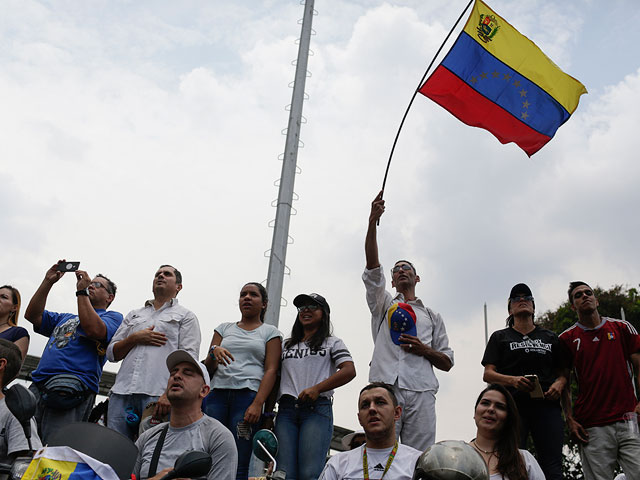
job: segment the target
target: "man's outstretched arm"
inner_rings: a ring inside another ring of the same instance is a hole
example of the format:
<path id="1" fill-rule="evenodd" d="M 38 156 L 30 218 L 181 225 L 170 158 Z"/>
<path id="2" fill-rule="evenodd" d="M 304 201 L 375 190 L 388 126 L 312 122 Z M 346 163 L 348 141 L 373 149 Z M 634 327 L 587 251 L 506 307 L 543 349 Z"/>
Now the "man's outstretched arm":
<path id="1" fill-rule="evenodd" d="M 385 203 L 382 197 L 384 191 L 380 191 L 371 204 L 371 212 L 370 212 L 368 228 L 365 241 L 366 268 L 369 270 L 376 268 L 380 266 L 378 251 L 377 236 L 377 223 L 384 212 L 385 207 L 384 204 Z"/>

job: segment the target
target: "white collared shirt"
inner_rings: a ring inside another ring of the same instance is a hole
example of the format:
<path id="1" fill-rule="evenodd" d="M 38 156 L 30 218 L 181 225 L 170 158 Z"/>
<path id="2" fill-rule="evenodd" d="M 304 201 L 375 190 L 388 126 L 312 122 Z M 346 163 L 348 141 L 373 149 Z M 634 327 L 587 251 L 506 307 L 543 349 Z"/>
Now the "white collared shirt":
<path id="1" fill-rule="evenodd" d="M 116 332 L 107 349 L 107 357 L 109 361 L 115 362 L 113 351 L 114 344 L 126 338 L 134 332 L 154 326 L 154 331 L 164 333 L 167 338 L 166 344 L 160 347 L 156 346 L 137 344 L 125 356 L 111 391 L 118 394 L 125 395 L 137 393 L 153 396 L 160 396 L 166 390 L 169 374 L 166 364 L 166 357 L 176 349 L 185 349 L 198 360 L 201 340 L 201 334 L 198 320 L 194 313 L 180 305 L 175 297 L 156 311 L 153 305 L 153 300 L 148 300 L 143 308 L 137 309 L 129 312 Z"/>
<path id="2" fill-rule="evenodd" d="M 372 315 L 371 320 L 372 335 L 375 345 L 369 373 L 369 382 L 380 381 L 393 385 L 396 381 L 400 388 L 413 391 L 430 391 L 437 392 L 439 385 L 430 361 L 423 357 L 407 352 L 392 341 L 387 320 L 386 311 L 395 303 L 403 302 L 411 305 L 416 315 L 417 336 L 421 342 L 446 355 L 450 358 L 452 365 L 454 360 L 453 351 L 449 346 L 449 342 L 444 323 L 441 316 L 425 306 L 419 298 L 406 302 L 404 296 L 399 293 L 394 297 L 385 289 L 385 279 L 382 266 L 369 270 L 365 269 L 362 278 L 365 285 L 367 302 Z"/>

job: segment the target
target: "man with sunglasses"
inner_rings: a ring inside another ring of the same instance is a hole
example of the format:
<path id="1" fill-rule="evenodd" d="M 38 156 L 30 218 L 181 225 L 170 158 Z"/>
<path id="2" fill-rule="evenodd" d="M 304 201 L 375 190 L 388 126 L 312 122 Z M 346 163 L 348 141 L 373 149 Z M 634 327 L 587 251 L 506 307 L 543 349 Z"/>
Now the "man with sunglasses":
<path id="1" fill-rule="evenodd" d="M 106 347 L 124 318 L 119 312 L 106 311 L 116 295 L 116 285 L 101 273 L 92 279 L 86 271 L 75 271 L 76 281 L 77 314 L 52 312 L 45 309 L 48 295 L 52 287 L 65 274 L 57 269 L 66 260 L 61 260 L 49 268 L 41 284 L 31 299 L 25 313 L 25 318 L 33 324 L 34 331 L 49 338 L 37 368 L 32 373 L 33 384 L 29 387 L 38 400 L 36 415 L 40 437 L 45 444 L 51 434 L 67 423 L 87 420 L 92 408 L 105 361 Z"/>
<path id="2" fill-rule="evenodd" d="M 391 272 L 391 284 L 396 290 L 395 296 L 386 290 L 386 282 L 378 254 L 377 233 L 377 224 L 384 211 L 384 202 L 381 191 L 372 202 L 365 242 L 366 267 L 362 277 L 365 285 L 367 302 L 371 313 L 371 328 L 375 346 L 369 373 L 369 382 L 383 382 L 394 386 L 394 390 L 403 411 L 402 417 L 396 423 L 396 433 L 400 435 L 402 443 L 423 451 L 434 443 L 436 425 L 435 398 L 439 385 L 432 367 L 448 372 L 453 367 L 453 351 L 450 347 L 444 323 L 440 315 L 424 305 L 416 295 L 416 285 L 420 280 L 413 265 L 405 260 L 397 260 Z"/>
<path id="3" fill-rule="evenodd" d="M 632 375 L 633 367 L 640 377 L 640 337 L 635 329 L 629 322 L 600 316 L 598 309 L 598 301 L 589 285 L 581 281 L 570 282 L 568 295 L 571 308 L 577 313 L 578 321 L 560 335 L 560 339 L 569 352 L 574 374 L 578 384 L 578 394 L 572 412 L 570 390 L 563 391 L 563 404 L 567 424 L 571 433 L 579 442 L 581 460 L 585 480 L 613 479 L 616 463 L 620 464 L 628 479 L 640 480 L 640 439 L 636 415 L 640 413 L 640 405 L 636 396 Z"/>

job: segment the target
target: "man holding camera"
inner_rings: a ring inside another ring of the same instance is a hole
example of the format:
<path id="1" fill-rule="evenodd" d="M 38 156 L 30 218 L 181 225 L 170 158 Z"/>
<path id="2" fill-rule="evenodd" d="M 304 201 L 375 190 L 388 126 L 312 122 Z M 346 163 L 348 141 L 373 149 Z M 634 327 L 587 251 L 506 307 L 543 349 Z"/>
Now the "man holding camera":
<path id="1" fill-rule="evenodd" d="M 66 260 L 61 260 L 48 269 L 41 284 L 31 299 L 25 313 L 25 318 L 32 323 L 36 332 L 49 338 L 37 368 L 32 373 L 33 384 L 29 387 L 38 400 L 36 415 L 40 436 L 45 444 L 51 434 L 67 423 L 87 420 L 93 406 L 106 356 L 106 347 L 122 321 L 122 315 L 114 311 L 106 311 L 116 295 L 116 285 L 101 273 L 92 280 L 86 271 L 76 270 L 76 284 L 77 314 L 52 312 L 45 309 L 48 295 L 53 285 L 63 277 Z"/>

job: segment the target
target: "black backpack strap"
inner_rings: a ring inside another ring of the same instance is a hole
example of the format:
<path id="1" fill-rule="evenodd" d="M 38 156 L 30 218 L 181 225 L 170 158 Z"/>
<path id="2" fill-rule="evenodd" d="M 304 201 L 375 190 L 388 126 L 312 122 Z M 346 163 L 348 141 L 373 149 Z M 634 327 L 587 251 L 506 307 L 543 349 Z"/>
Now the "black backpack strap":
<path id="1" fill-rule="evenodd" d="M 152 477 L 156 475 L 156 472 L 160 455 L 165 439 L 169 426 L 168 422 L 162 429 L 154 450 L 149 469 L 148 477 Z"/>

